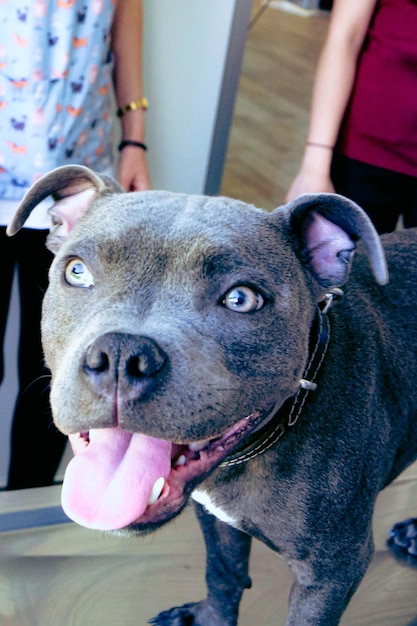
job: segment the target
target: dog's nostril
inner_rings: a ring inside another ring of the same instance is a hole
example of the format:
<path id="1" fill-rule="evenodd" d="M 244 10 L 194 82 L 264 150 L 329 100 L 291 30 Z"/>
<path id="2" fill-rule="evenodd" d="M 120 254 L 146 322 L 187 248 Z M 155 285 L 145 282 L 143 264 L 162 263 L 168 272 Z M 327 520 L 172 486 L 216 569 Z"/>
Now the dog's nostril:
<path id="1" fill-rule="evenodd" d="M 162 364 L 158 361 L 144 354 L 136 355 L 128 359 L 126 366 L 126 371 L 129 376 L 133 377 L 150 376 L 159 370 Z"/>
<path id="2" fill-rule="evenodd" d="M 86 359 L 86 364 L 87 368 L 98 373 L 102 373 L 109 369 L 109 359 L 107 354 L 101 351 L 90 351 Z"/>

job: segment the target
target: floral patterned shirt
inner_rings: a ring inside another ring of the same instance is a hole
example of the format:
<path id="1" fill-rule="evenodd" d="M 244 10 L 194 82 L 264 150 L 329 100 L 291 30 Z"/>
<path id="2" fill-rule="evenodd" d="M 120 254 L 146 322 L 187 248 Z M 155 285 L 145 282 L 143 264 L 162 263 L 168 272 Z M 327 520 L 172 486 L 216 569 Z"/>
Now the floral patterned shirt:
<path id="1" fill-rule="evenodd" d="M 29 187 L 41 176 L 55 167 L 70 163 L 84 164 L 98 171 L 110 171 L 113 161 L 112 138 L 113 95 L 112 86 L 112 62 L 110 46 L 110 33 L 116 0 L 0 0 L 0 200 L 20 200 Z"/>

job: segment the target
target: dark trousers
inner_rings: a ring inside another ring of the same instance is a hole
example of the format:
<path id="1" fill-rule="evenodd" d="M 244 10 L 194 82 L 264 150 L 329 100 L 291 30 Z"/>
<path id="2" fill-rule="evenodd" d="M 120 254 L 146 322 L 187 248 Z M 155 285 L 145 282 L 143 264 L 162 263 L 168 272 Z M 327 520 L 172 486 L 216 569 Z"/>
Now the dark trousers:
<path id="1" fill-rule="evenodd" d="M 11 457 L 7 489 L 16 489 L 43 486 L 52 484 L 66 444 L 66 438 L 53 426 L 49 402 L 49 372 L 45 369 L 40 334 L 41 304 L 47 285 L 47 277 L 52 255 L 45 247 L 47 231 L 23 229 L 12 238 L 6 236 L 4 227 L 0 227 L 0 256 L 1 278 L 0 305 L 0 338 L 2 349 L 0 353 L 0 382 L 2 379 L 8 356 L 3 353 L 4 338 L 9 306 L 14 272 L 17 267 L 18 273 L 21 323 L 19 341 L 18 365 L 19 388 L 13 417 L 11 443 Z"/>
<path id="2" fill-rule="evenodd" d="M 331 176 L 336 192 L 353 200 L 365 210 L 371 219 L 379 233 L 394 231 L 401 216 L 403 220 L 403 227 L 408 228 L 417 226 L 417 178 L 367 164 L 336 153 L 333 158 Z"/>

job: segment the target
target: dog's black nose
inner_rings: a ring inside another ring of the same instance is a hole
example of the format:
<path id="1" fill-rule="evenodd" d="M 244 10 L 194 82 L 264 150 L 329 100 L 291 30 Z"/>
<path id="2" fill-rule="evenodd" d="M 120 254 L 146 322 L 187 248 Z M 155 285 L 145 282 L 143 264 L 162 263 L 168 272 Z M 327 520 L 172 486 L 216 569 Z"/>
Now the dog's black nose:
<path id="1" fill-rule="evenodd" d="M 96 339 L 86 351 L 83 369 L 98 395 L 111 396 L 117 387 L 117 392 L 130 400 L 138 399 L 150 391 L 155 381 L 155 376 L 164 366 L 167 360 L 167 356 L 154 340 L 146 337 L 120 333 L 107 333 Z"/>

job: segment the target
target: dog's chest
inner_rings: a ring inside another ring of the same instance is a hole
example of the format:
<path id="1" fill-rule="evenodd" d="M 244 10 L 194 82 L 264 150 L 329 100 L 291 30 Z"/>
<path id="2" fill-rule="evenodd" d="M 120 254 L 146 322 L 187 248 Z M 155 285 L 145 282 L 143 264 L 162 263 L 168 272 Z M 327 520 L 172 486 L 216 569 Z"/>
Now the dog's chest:
<path id="1" fill-rule="evenodd" d="M 211 496 L 206 492 L 202 490 L 196 489 L 191 494 L 192 499 L 202 505 L 206 510 L 208 512 L 213 515 L 221 521 L 227 523 L 227 524 L 236 528 L 239 528 L 239 520 L 228 513 L 224 508 L 220 507 L 216 504 Z"/>

